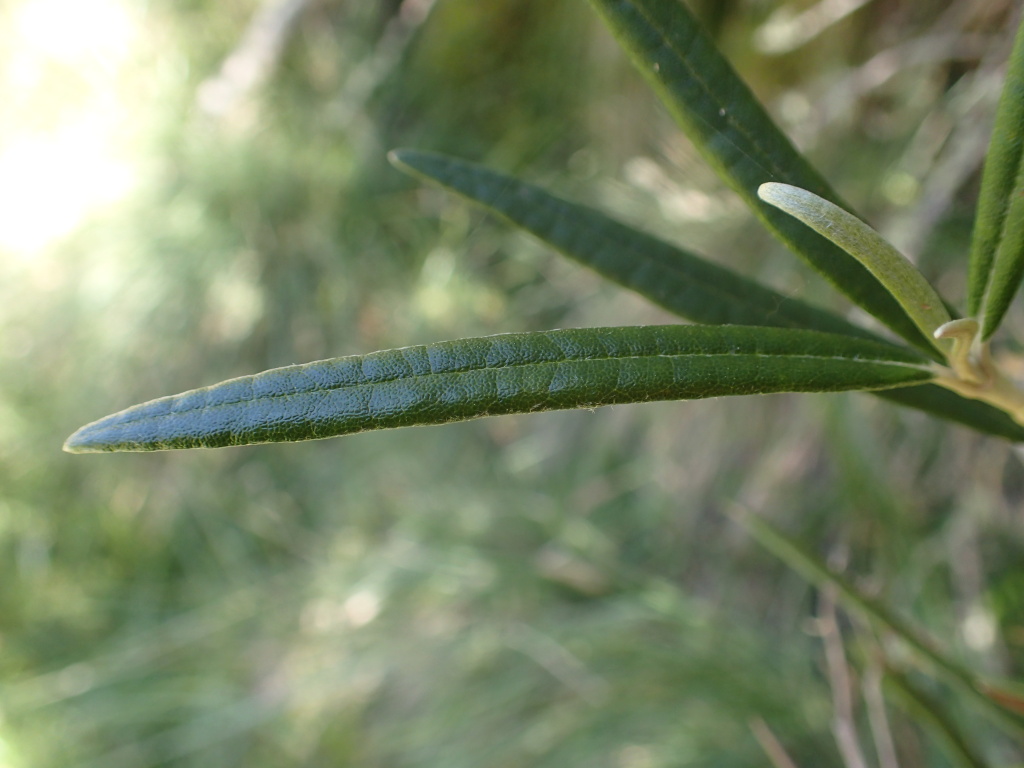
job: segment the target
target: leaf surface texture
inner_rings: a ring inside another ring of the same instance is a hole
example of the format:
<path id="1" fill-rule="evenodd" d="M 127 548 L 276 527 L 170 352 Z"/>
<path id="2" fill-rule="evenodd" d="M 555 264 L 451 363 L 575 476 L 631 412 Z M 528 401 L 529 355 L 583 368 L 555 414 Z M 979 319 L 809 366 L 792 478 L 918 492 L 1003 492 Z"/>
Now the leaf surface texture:
<path id="1" fill-rule="evenodd" d="M 70 452 L 134 451 L 223 446 L 316 439 L 376 429 L 443 423 L 493 415 L 639 402 L 781 392 L 821 392 L 885 388 L 921 382 L 933 377 L 918 354 L 885 344 L 812 331 L 732 326 L 715 327 L 670 325 L 566 330 L 492 336 L 415 346 L 276 369 L 138 405 L 85 426 L 69 438 L 64 448 Z"/>
<path id="2" fill-rule="evenodd" d="M 938 359 L 934 349 L 891 295 L 877 281 L 860 263 L 823 237 L 759 200 L 756 192 L 761 183 L 775 181 L 803 188 L 850 210 L 779 129 L 683 3 L 678 0 L 590 0 L 593 5 L 706 160 L 745 201 L 775 235 L 845 295 L 908 341 Z"/>

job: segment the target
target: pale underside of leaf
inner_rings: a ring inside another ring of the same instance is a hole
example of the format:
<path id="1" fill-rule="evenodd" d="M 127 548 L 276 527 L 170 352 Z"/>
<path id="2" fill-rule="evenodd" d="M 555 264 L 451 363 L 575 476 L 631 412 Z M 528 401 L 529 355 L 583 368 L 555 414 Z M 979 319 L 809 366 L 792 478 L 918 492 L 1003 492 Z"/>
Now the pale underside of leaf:
<path id="1" fill-rule="evenodd" d="M 812 329 L 867 338 L 878 337 L 836 315 L 784 295 L 703 258 L 620 223 L 598 211 L 557 197 L 538 187 L 478 165 L 437 154 L 404 149 L 391 152 L 390 157 L 397 166 L 444 187 L 488 209 L 544 241 L 563 254 L 591 268 L 611 280 L 641 294 L 665 308 L 699 323 L 753 325 Z"/>
<path id="2" fill-rule="evenodd" d="M 564 330 L 457 340 L 281 368 L 138 405 L 83 427 L 69 438 L 64 448 L 71 452 L 136 451 L 225 446 L 318 439 L 375 429 L 443 423 L 492 415 L 599 406 L 610 404 L 782 392 L 825 392 L 896 387 L 925 381 L 933 377 L 920 356 L 887 344 L 811 331 L 733 326 L 650 326 Z"/>
<path id="3" fill-rule="evenodd" d="M 967 301 L 969 314 L 982 320 L 982 339 L 988 339 L 999 325 L 1020 283 L 1024 267 L 1024 19 L 1015 39 L 988 153 L 986 157 L 971 248 Z"/>
<path id="4" fill-rule="evenodd" d="M 945 354 L 952 349 L 952 342 L 946 339 L 936 339 L 933 332 L 951 320 L 942 300 L 915 266 L 873 229 L 849 212 L 809 191 L 786 184 L 770 182 L 760 185 L 758 192 L 761 199 L 792 216 L 837 245 L 865 266 L 901 305 L 923 334 L 930 339 L 937 350 Z"/>
<path id="5" fill-rule="evenodd" d="M 841 205 L 841 200 L 778 128 L 680 0 L 590 0 L 701 153 L 727 183 L 736 190 L 773 233 L 845 295 L 904 338 L 938 360 L 933 347 L 890 294 L 858 261 L 824 238 L 779 211 L 758 201 L 757 186 L 766 181 L 783 182 L 806 189 Z"/>

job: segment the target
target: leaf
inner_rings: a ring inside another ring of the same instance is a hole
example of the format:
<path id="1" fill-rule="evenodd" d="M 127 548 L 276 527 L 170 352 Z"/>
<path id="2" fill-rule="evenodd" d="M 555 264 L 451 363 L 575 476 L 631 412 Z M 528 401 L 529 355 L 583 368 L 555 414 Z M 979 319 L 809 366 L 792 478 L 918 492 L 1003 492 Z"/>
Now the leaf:
<path id="1" fill-rule="evenodd" d="M 707 161 L 747 203 L 775 235 L 844 294 L 904 338 L 938 360 L 933 348 L 890 294 L 881 288 L 876 279 L 859 263 L 835 245 L 757 199 L 757 188 L 765 181 L 782 182 L 801 187 L 842 206 L 841 200 L 778 128 L 680 0 L 590 0 L 593 5 Z"/>
<path id="2" fill-rule="evenodd" d="M 883 682 L 887 693 L 898 701 L 916 721 L 928 727 L 941 741 L 952 760 L 965 768 L 986 768 L 986 764 L 969 744 L 961 732 L 956 721 L 948 715 L 941 702 L 923 690 L 904 675 L 892 669 L 887 669 Z"/>
<path id="3" fill-rule="evenodd" d="M 1021 692 L 993 686 L 985 686 L 983 692 L 987 696 L 1005 708 L 1024 716 L 1024 696 Z"/>
<path id="4" fill-rule="evenodd" d="M 919 661 L 923 662 L 939 677 L 970 698 L 978 708 L 1007 732 L 1019 738 L 1024 736 L 1024 719 L 1006 710 L 990 698 L 985 692 L 987 688 L 979 678 L 938 649 L 933 642 L 892 612 L 881 602 L 862 593 L 858 588 L 831 570 L 819 559 L 765 520 L 755 515 L 741 511 L 733 516 L 756 540 L 809 582 L 819 587 L 829 585 L 836 589 L 838 600 L 846 609 L 900 639 Z"/>
<path id="5" fill-rule="evenodd" d="M 966 398 L 943 387 L 931 384 L 874 392 L 873 394 L 896 403 L 918 409 L 939 417 L 963 424 L 981 432 L 1005 438 L 1015 442 L 1024 442 L 1024 426 L 1018 423 L 1004 411 L 981 401 Z"/>
<path id="6" fill-rule="evenodd" d="M 503 335 L 430 344 L 281 368 L 138 405 L 81 428 L 64 445 L 68 452 L 136 451 L 225 446 L 325 438 L 368 430 L 449 422 L 493 415 L 638 402 L 780 392 L 819 392 L 885 388 L 918 382 L 933 377 L 918 355 L 891 345 L 812 331 L 736 326 L 669 326 L 578 329 Z"/>
<path id="7" fill-rule="evenodd" d="M 592 209 L 563 200 L 535 186 L 477 165 L 437 154 L 403 149 L 390 153 L 395 165 L 443 186 L 472 201 L 482 204 L 515 225 L 522 227 L 565 254 L 614 281 L 636 291 L 669 310 L 696 322 L 712 324 L 726 323 L 800 327 L 882 340 L 869 332 L 813 306 L 786 297 L 722 267 L 621 224 Z M 922 385 L 875 392 L 880 397 L 967 425 L 977 430 L 1017 441 L 1024 441 L 1024 428 L 1001 410 L 934 385 Z"/>
<path id="8" fill-rule="evenodd" d="M 1024 275 L 1024 20 L 1021 21 L 1013 48 L 984 169 L 971 250 L 967 300 L 969 314 L 982 320 L 982 340 L 988 339 L 998 327 Z"/>
<path id="9" fill-rule="evenodd" d="M 879 337 L 828 312 L 776 292 L 730 270 L 618 222 L 596 210 L 561 199 L 533 185 L 484 167 L 437 154 L 404 149 L 394 151 L 388 156 L 397 167 L 439 184 L 490 210 L 541 239 L 565 255 L 589 267 L 613 281 L 634 290 L 664 308 L 699 323 L 750 325 L 805 328 L 875 339 Z"/>
<path id="10" fill-rule="evenodd" d="M 786 184 L 771 182 L 759 186 L 758 194 L 761 199 L 794 217 L 837 245 L 864 265 L 901 305 L 923 334 L 946 358 L 952 350 L 953 343 L 946 338 L 937 339 L 934 334 L 937 329 L 950 322 L 951 318 L 942 300 L 917 268 L 877 232 L 859 219 L 836 205 L 806 190 Z"/>

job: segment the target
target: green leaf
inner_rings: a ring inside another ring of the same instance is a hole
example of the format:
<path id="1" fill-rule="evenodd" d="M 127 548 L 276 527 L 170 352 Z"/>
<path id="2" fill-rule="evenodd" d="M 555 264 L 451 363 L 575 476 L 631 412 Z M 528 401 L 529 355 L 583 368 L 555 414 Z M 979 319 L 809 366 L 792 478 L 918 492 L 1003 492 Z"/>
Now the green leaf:
<path id="1" fill-rule="evenodd" d="M 941 702 L 923 690 L 904 675 L 892 669 L 887 669 L 883 681 L 887 693 L 898 701 L 907 712 L 918 722 L 929 728 L 942 743 L 953 762 L 967 768 L 986 768 L 986 764 L 970 745 L 953 718 L 949 716 Z"/>
<path id="2" fill-rule="evenodd" d="M 794 217 L 837 245 L 864 265 L 901 305 L 927 339 L 946 357 L 954 346 L 949 339 L 938 339 L 933 335 L 937 329 L 950 322 L 951 318 L 942 300 L 917 268 L 877 232 L 858 218 L 834 204 L 806 190 L 786 184 L 771 182 L 760 185 L 758 192 L 761 199 Z"/>
<path id="3" fill-rule="evenodd" d="M 599 211 L 558 198 L 538 187 L 478 165 L 437 154 L 404 149 L 391 152 L 389 156 L 396 166 L 436 183 L 488 209 L 544 241 L 563 254 L 591 268 L 607 278 L 637 292 L 670 311 L 699 323 L 750 325 L 803 328 L 876 339 L 875 335 L 833 314 L 775 292 L 728 269 L 613 220 Z"/>
<path id="4" fill-rule="evenodd" d="M 443 186 L 490 209 L 512 223 L 523 228 L 565 254 L 614 281 L 636 291 L 669 310 L 694 321 L 711 324 L 748 324 L 796 327 L 881 339 L 831 314 L 775 292 L 722 267 L 621 224 L 596 211 L 558 198 L 535 186 L 483 167 L 437 154 L 403 149 L 390 154 L 395 165 Z M 1024 428 L 999 409 L 931 384 L 873 393 L 885 398 L 1014 441 L 1024 441 Z"/>
<path id="5" fill-rule="evenodd" d="M 808 190 L 843 207 L 848 208 L 788 140 L 679 0 L 590 0 L 701 153 L 727 183 L 739 193 L 772 232 L 845 295 L 907 340 L 935 358 L 935 350 L 891 295 L 880 286 L 875 278 L 858 262 L 829 241 L 756 198 L 759 185 L 767 181 L 783 182 Z"/>
<path id="6" fill-rule="evenodd" d="M 738 326 L 670 326 L 576 329 L 457 340 L 281 368 L 138 405 L 83 427 L 69 438 L 64 449 L 71 452 L 135 451 L 222 446 L 317 439 L 376 429 L 443 423 L 492 415 L 599 406 L 608 404 L 782 392 L 821 392 L 884 388 L 925 381 L 933 376 L 916 354 L 887 344 L 812 331 Z"/>
<path id="7" fill-rule="evenodd" d="M 921 385 L 877 392 L 873 394 L 898 404 L 915 408 L 945 419 L 960 423 L 981 432 L 1005 438 L 1015 442 L 1024 442 L 1024 426 L 1018 423 L 1004 411 L 981 401 L 963 397 L 943 387 L 931 384 Z"/>
<path id="8" fill-rule="evenodd" d="M 1013 48 L 984 169 L 971 250 L 968 289 L 968 312 L 982 321 L 982 339 L 988 339 L 998 327 L 1024 275 L 1024 21 L 1021 22 Z"/>
<path id="9" fill-rule="evenodd" d="M 733 516 L 756 540 L 809 582 L 819 587 L 829 585 L 836 589 L 838 601 L 848 610 L 860 616 L 877 627 L 900 639 L 913 655 L 936 675 L 971 699 L 976 706 L 1005 731 L 1019 738 L 1024 736 L 1024 719 L 1002 707 L 986 695 L 984 683 L 975 675 L 942 652 L 933 642 L 895 614 L 881 602 L 865 594 L 838 574 L 834 573 L 819 559 L 765 520 L 756 515 L 740 511 Z"/>

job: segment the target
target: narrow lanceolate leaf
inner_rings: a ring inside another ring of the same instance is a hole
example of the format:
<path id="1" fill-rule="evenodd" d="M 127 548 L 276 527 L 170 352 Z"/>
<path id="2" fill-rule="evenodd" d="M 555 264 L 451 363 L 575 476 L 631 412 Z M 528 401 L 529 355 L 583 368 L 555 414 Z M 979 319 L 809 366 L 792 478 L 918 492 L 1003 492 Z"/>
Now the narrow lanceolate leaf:
<path id="1" fill-rule="evenodd" d="M 477 165 L 437 154 L 408 150 L 395 150 L 389 157 L 397 166 L 439 184 L 488 209 L 534 235 L 563 254 L 591 268 L 611 280 L 637 292 L 670 311 L 699 323 L 750 325 L 805 328 L 875 339 L 874 335 L 833 314 L 781 294 L 700 257 L 613 220 L 599 211 L 561 199 L 535 186 Z"/>
<path id="2" fill-rule="evenodd" d="M 930 729 L 942 743 L 953 763 L 968 768 L 987 768 L 987 764 L 983 760 L 971 746 L 963 734 L 959 723 L 946 712 L 943 703 L 902 674 L 890 669 L 886 671 L 883 681 L 886 692 L 914 717 L 915 721 Z"/>
<path id="3" fill-rule="evenodd" d="M 864 265 L 901 305 L 925 337 L 931 340 L 936 349 L 946 355 L 952 350 L 952 342 L 947 339 L 936 339 L 934 333 L 939 327 L 949 322 L 951 318 L 942 300 L 917 268 L 877 232 L 859 219 L 840 207 L 807 190 L 781 183 L 769 182 L 759 186 L 758 195 L 762 200 L 792 216 L 837 245 Z"/>
<path id="4" fill-rule="evenodd" d="M 916 346 L 934 356 L 935 350 L 889 293 L 882 288 L 868 270 L 834 244 L 757 199 L 757 188 L 765 181 L 783 182 L 806 189 L 838 204 L 842 202 L 778 128 L 680 0 L 590 0 L 704 157 L 728 184 L 739 193 L 772 232 L 853 301 Z"/>
<path id="5" fill-rule="evenodd" d="M 64 447 L 71 452 L 135 451 L 224 446 L 317 439 L 376 429 L 443 423 L 492 415 L 599 406 L 610 404 L 782 392 L 820 392 L 885 388 L 921 382 L 933 376 L 918 355 L 887 344 L 813 331 L 737 326 L 656 326 L 564 330 L 468 339 L 405 348 L 281 368 L 138 405 L 85 426 L 70 437 Z"/>
<path id="6" fill-rule="evenodd" d="M 1022 21 L 1013 48 L 983 174 L 971 251 L 968 290 L 968 312 L 982 320 L 982 339 L 988 339 L 999 325 L 1024 275 L 1024 21 Z"/>
<path id="7" fill-rule="evenodd" d="M 1015 442 L 1024 442 L 1024 426 L 1018 423 L 1004 411 L 981 401 L 963 397 L 946 388 L 932 384 L 925 384 L 872 393 L 882 398 L 906 406 L 922 410 L 935 416 L 962 424 L 984 433 L 1005 438 Z"/>
<path id="8" fill-rule="evenodd" d="M 807 580 L 819 587 L 830 586 L 836 590 L 838 601 L 846 609 L 856 614 L 900 640 L 908 650 L 934 674 L 972 700 L 975 707 L 1008 733 L 1018 738 L 1024 737 L 1024 718 L 999 705 L 985 693 L 986 687 L 980 678 L 950 657 L 931 640 L 890 610 L 885 604 L 866 594 L 827 566 L 822 560 L 757 515 L 742 512 L 733 516 L 759 543 Z"/>
<path id="9" fill-rule="evenodd" d="M 483 205 L 509 221 L 529 231 L 557 249 L 611 279 L 638 292 L 671 311 L 696 322 L 712 324 L 748 324 L 796 327 L 869 337 L 873 335 L 826 312 L 777 293 L 739 275 L 619 223 L 594 210 L 562 200 L 534 186 L 472 164 L 439 155 L 410 150 L 392 152 L 392 161 L 401 167 Z M 967 399 L 945 388 L 927 384 L 877 392 L 880 397 L 1014 441 L 1024 442 L 1024 429 L 1004 412 L 980 401 Z"/>

